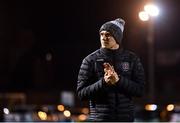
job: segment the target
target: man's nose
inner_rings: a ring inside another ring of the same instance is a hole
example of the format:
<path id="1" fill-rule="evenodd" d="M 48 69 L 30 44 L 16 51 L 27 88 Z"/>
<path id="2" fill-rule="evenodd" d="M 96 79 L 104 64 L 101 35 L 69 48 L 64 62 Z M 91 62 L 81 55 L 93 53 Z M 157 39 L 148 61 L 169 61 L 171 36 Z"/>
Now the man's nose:
<path id="1" fill-rule="evenodd" d="M 102 35 L 102 39 L 105 40 L 107 40 L 107 37 L 104 35 Z"/>

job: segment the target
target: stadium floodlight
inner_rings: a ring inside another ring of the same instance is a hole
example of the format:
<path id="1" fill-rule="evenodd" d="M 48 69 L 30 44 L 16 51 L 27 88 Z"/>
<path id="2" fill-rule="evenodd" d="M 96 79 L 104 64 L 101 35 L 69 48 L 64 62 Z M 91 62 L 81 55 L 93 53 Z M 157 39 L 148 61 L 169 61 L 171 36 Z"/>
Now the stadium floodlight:
<path id="1" fill-rule="evenodd" d="M 148 4 L 144 6 L 144 8 L 145 12 L 146 12 L 151 16 L 158 16 L 159 14 L 159 9 L 156 5 L 152 4 Z"/>
<path id="2" fill-rule="evenodd" d="M 141 11 L 140 13 L 139 11 L 139 16 L 140 20 L 144 21 L 148 21 L 149 20 L 149 16 L 147 12 L 143 11 Z"/>

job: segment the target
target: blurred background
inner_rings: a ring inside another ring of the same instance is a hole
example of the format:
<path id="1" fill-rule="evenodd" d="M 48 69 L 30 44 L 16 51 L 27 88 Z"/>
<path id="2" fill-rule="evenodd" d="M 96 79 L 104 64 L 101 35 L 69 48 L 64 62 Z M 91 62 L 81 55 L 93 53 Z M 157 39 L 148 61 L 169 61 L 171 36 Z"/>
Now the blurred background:
<path id="1" fill-rule="evenodd" d="M 78 0 L 74 1 L 70 0 L 52 1 L 14 0 L 1 0 L 0 3 L 0 121 L 73 121 L 86 121 L 88 114 L 88 103 L 80 101 L 76 95 L 77 75 L 83 58 L 100 47 L 99 34 L 99 29 L 103 23 L 121 17 L 126 21 L 123 42 L 125 48 L 133 51 L 141 58 L 146 74 L 146 90 L 144 96 L 135 100 L 136 107 L 135 114 L 135 121 L 180 121 L 180 74 L 180 34 L 180 18 L 179 14 L 180 4 L 179 0 L 97 0 Z M 146 14 L 140 14 L 141 11 L 145 11 L 144 5 L 153 2 L 159 9 L 155 11 L 158 16 L 154 17 Z"/>

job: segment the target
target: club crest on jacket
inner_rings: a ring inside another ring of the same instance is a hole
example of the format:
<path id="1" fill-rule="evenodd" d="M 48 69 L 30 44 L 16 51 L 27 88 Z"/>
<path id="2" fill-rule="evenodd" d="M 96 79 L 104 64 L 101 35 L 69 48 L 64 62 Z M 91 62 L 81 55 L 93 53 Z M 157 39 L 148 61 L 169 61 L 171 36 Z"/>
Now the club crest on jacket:
<path id="1" fill-rule="evenodd" d="M 124 71 L 128 71 L 130 69 L 130 65 L 129 62 L 123 62 L 122 65 L 122 70 Z"/>

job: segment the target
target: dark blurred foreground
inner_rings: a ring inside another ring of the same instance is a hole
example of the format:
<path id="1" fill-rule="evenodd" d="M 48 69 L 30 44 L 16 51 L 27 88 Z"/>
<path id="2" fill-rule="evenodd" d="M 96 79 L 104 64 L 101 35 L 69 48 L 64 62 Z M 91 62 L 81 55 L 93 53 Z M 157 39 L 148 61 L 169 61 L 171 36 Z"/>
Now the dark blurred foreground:
<path id="1" fill-rule="evenodd" d="M 46 122 L 62 122 L 66 121 L 71 122 L 83 121 L 87 121 L 89 111 L 88 107 L 88 103 L 83 101 L 83 102 L 76 98 L 75 93 L 70 91 L 64 91 L 59 94 L 58 103 L 56 104 L 51 104 L 48 102 L 44 102 L 44 104 L 28 104 L 26 98 L 25 94 L 21 93 L 12 93 L 0 94 L 0 118 L 1 122 L 37 122 L 41 121 Z M 136 104 L 135 111 L 135 121 L 138 122 L 173 122 L 180 121 L 180 105 L 178 104 Z M 37 98 L 43 98 L 39 96 L 38 95 L 37 93 Z"/>

